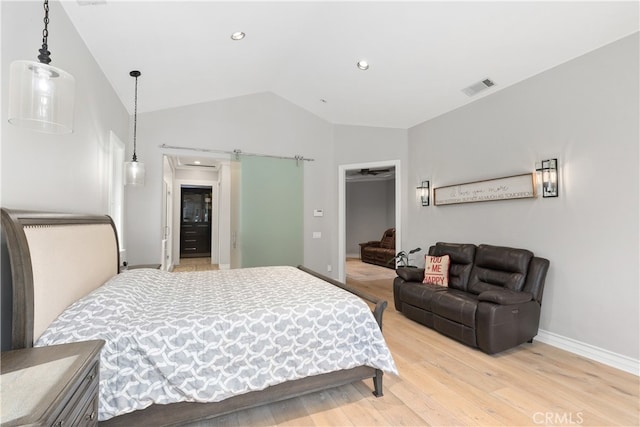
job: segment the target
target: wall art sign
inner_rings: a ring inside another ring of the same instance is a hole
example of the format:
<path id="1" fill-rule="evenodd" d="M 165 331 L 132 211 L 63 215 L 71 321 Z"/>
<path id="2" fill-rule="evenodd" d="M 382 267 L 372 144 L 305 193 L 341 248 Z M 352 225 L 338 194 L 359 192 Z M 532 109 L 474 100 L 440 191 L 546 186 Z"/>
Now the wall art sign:
<path id="1" fill-rule="evenodd" d="M 479 181 L 434 188 L 434 201 L 435 205 L 443 205 L 465 203 L 502 200 L 512 199 L 531 198 L 536 197 L 536 192 L 535 173 L 524 174 L 500 178 Z"/>

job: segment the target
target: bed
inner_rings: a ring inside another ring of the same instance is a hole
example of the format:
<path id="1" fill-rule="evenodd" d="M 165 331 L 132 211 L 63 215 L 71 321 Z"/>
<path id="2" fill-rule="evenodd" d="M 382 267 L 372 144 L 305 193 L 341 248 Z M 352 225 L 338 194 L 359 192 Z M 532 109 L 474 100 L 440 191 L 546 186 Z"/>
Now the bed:
<path id="1" fill-rule="evenodd" d="M 120 274 L 117 236 L 111 218 L 104 216 L 2 210 L 2 223 L 11 262 L 13 288 L 12 347 L 18 348 L 103 338 L 106 342 L 101 356 L 100 413 L 101 425 L 180 425 L 369 378 L 373 379 L 373 394 L 382 397 L 382 371 L 398 373 L 381 333 L 382 315 L 387 303 L 303 267 L 271 267 L 213 272 L 171 273 L 147 269 L 133 270 Z M 149 306 L 162 307 L 159 313 L 149 310 Z"/>

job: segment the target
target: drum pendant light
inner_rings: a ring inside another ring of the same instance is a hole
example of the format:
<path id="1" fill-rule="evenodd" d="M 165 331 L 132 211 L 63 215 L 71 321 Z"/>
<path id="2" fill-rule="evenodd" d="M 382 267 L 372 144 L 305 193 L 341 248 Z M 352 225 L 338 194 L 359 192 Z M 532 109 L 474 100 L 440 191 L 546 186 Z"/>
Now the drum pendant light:
<path id="1" fill-rule="evenodd" d="M 21 127 L 45 133 L 58 134 L 72 133 L 73 129 L 75 87 L 75 80 L 72 75 L 61 69 L 48 65 L 51 61 L 50 57 L 51 53 L 48 48 L 49 1 L 45 0 L 44 5 L 45 12 L 42 45 L 38 56 L 39 62 L 24 60 L 13 61 L 10 67 L 10 80 L 8 118 L 9 123 Z"/>
<path id="2" fill-rule="evenodd" d="M 138 79 L 142 72 L 135 70 L 130 72 L 130 76 L 135 77 L 134 117 L 133 140 L 133 156 L 131 162 L 125 162 L 125 185 L 129 185 L 140 186 L 144 185 L 145 179 L 145 167 L 143 163 L 137 161 L 136 147 L 137 127 L 137 103 Z"/>

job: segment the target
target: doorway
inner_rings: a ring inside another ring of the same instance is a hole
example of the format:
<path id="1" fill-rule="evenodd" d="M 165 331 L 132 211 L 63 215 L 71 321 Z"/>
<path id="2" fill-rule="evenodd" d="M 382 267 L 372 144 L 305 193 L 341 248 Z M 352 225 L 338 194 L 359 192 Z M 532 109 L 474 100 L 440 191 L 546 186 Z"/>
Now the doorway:
<path id="1" fill-rule="evenodd" d="M 182 185 L 180 197 L 180 258 L 204 258 L 211 257 L 211 241 L 216 237 L 212 235 L 212 186 L 196 186 Z"/>
<path id="2" fill-rule="evenodd" d="M 185 246 L 181 242 L 183 213 L 182 188 L 208 188 L 211 195 L 209 209 L 207 217 L 210 231 L 208 235 L 209 254 L 206 258 L 210 264 L 215 265 L 222 269 L 229 269 L 229 211 L 229 161 L 224 159 L 202 156 L 196 157 L 192 155 L 172 155 L 164 154 L 163 159 L 163 228 L 162 233 L 164 237 L 162 242 L 165 262 L 164 269 L 171 271 L 176 266 L 181 264 L 181 259 L 187 260 L 190 264 L 194 260 L 193 255 L 184 257 L 182 255 L 196 252 L 194 250 L 184 251 Z M 196 232 L 206 228 L 203 223 L 204 215 L 200 213 L 197 221 L 192 221 Z M 197 240 L 203 239 L 201 235 Z"/>
<path id="3" fill-rule="evenodd" d="M 338 222 L 338 280 L 345 282 L 346 276 L 346 259 L 347 255 L 346 250 L 347 245 L 346 241 L 347 237 L 347 202 L 346 198 L 347 192 L 347 176 L 365 170 L 365 171 L 393 169 L 394 173 L 394 195 L 395 201 L 393 205 L 396 233 L 396 248 L 402 248 L 401 238 L 402 234 L 401 207 L 401 166 L 399 160 L 386 161 L 339 165 L 338 188 L 338 209 L 339 213 Z"/>

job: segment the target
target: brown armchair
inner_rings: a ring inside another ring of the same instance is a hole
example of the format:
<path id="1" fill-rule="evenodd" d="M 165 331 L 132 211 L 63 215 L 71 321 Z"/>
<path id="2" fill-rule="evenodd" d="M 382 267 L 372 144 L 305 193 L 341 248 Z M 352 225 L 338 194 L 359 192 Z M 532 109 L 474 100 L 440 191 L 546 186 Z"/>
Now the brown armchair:
<path id="1" fill-rule="evenodd" d="M 364 262 L 378 265 L 390 268 L 395 269 L 395 262 L 390 262 L 395 256 L 395 228 L 390 228 L 385 231 L 380 241 L 371 241 L 359 244 L 361 249 L 361 260 Z"/>

